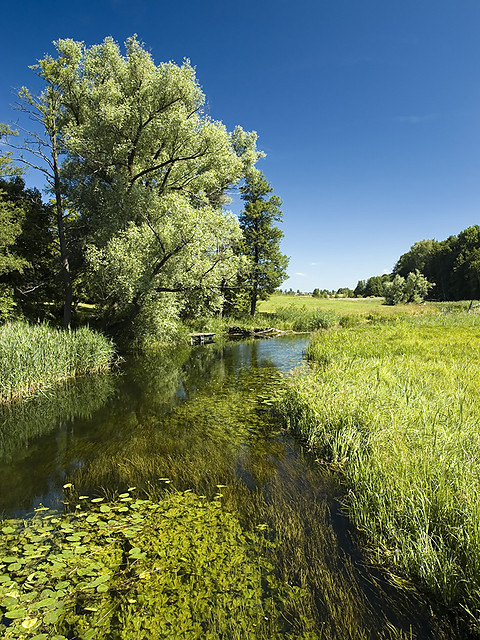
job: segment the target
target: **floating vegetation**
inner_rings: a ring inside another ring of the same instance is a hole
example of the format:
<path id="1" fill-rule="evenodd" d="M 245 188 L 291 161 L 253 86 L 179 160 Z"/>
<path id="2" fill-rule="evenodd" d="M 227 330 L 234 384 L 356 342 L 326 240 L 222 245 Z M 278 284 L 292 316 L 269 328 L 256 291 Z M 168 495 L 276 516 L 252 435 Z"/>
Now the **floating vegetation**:
<path id="1" fill-rule="evenodd" d="M 260 533 L 244 531 L 235 517 L 222 508 L 219 498 L 209 501 L 191 492 L 167 494 L 159 503 L 137 498 L 126 491 L 114 502 L 106 503 L 100 498 L 82 501 L 72 514 L 60 516 L 43 508 L 37 509 L 36 517 L 29 521 L 10 520 L 3 523 L 0 541 L 0 605 L 2 613 L 0 631 L 6 639 L 31 638 L 38 640 L 76 638 L 89 639 L 146 637 L 194 639 L 243 638 L 309 638 L 308 634 L 291 636 L 283 612 L 296 600 L 302 597 L 301 590 L 281 584 L 276 578 L 263 548 L 273 545 Z"/>

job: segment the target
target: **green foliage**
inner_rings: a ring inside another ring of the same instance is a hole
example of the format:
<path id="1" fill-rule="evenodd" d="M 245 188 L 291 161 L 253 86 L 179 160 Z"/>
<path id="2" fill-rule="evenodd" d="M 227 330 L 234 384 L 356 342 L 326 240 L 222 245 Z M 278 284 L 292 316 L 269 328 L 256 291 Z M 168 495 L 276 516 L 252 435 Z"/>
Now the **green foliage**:
<path id="1" fill-rule="evenodd" d="M 178 299 L 173 293 L 151 293 L 146 299 L 139 314 L 134 320 L 131 329 L 131 336 L 130 347 L 142 350 L 153 347 L 159 344 L 178 343 L 183 340 L 187 341 L 187 331 L 179 319 L 179 310 L 180 304 Z"/>
<path id="2" fill-rule="evenodd" d="M 56 240 L 53 232 L 54 224 L 51 207 L 43 204 L 39 190 L 26 189 L 24 181 L 20 177 L 7 181 L 0 181 L 1 206 L 10 207 L 15 214 L 16 225 L 21 228 L 11 247 L 11 252 L 17 256 L 20 267 L 0 276 L 2 283 L 10 288 L 17 313 L 28 319 L 35 320 L 46 317 L 48 307 L 50 314 L 54 309 L 55 302 L 60 306 L 62 295 L 57 279 L 58 263 Z"/>
<path id="3" fill-rule="evenodd" d="M 63 324 L 64 328 L 70 327 L 71 321 L 72 293 L 72 282 L 69 263 L 69 249 L 65 232 L 66 203 L 64 190 L 60 176 L 60 156 L 63 150 L 65 124 L 72 115 L 62 102 L 62 87 L 67 83 L 72 84 L 73 78 L 68 73 L 63 63 L 55 66 L 48 57 L 31 68 L 36 70 L 43 83 L 43 90 L 37 95 L 32 94 L 27 87 L 22 87 L 18 93 L 19 102 L 16 109 L 25 115 L 27 123 L 36 122 L 33 130 L 21 125 L 18 131 L 14 131 L 7 126 L 0 125 L 0 133 L 4 143 L 10 147 L 21 151 L 19 161 L 43 174 L 54 197 L 55 219 L 55 229 L 58 242 L 57 247 L 59 253 L 58 272 L 62 280 L 64 305 Z M 11 136 L 19 136 L 19 131 L 22 133 L 22 139 L 11 141 Z M 22 153 L 26 152 L 27 158 Z"/>
<path id="4" fill-rule="evenodd" d="M 387 282 L 384 287 L 385 303 L 391 305 L 396 305 L 400 303 L 414 303 L 419 304 L 424 300 L 428 293 L 429 289 L 435 286 L 426 279 L 418 270 L 414 272 L 409 273 L 406 279 L 397 274 L 391 282 Z"/>
<path id="5" fill-rule="evenodd" d="M 113 345 L 103 336 L 84 327 L 76 331 L 68 331 L 62 332 L 43 325 L 32 326 L 25 323 L 7 323 L 0 328 L 0 402 L 7 402 L 15 398 L 31 394 L 48 387 L 61 380 L 71 377 L 99 371 L 106 371 L 110 367 L 114 354 Z"/>
<path id="6" fill-rule="evenodd" d="M 23 170 L 14 164 L 12 157 L 12 151 L 5 153 L 0 153 L 0 178 L 3 180 L 14 177 L 19 177 L 23 174 Z M 0 136 L 4 136 L 6 135 L 15 133 L 11 128 L 5 125 L 0 124 Z"/>
<path id="7" fill-rule="evenodd" d="M 456 236 L 451 236 L 444 241 L 428 240 L 423 240 L 414 244 L 409 251 L 400 257 L 394 269 L 394 273 L 406 277 L 408 273 L 418 269 L 429 281 L 435 285 L 431 292 L 430 297 L 441 300 L 480 299 L 480 227 L 476 224 L 462 231 Z"/>
<path id="8" fill-rule="evenodd" d="M 80 213 L 86 232 L 84 239 L 89 267 L 87 274 L 88 288 L 103 322 L 115 326 L 121 334 L 134 320 L 151 316 L 148 310 L 161 293 L 171 293 L 177 297 L 177 306 L 168 305 L 172 312 L 187 306 L 194 292 L 201 291 L 196 301 L 218 295 L 222 283 L 236 277 L 239 262 L 232 249 L 241 237 L 237 219 L 221 210 L 227 199 L 224 193 L 242 175 L 243 163 L 233 150 L 231 138 L 221 123 L 210 120 L 202 111 L 204 96 L 197 82 L 193 67 L 186 61 L 181 67 L 169 62 L 156 65 L 144 47 L 133 37 L 126 42 L 126 56 L 122 55 L 118 46 L 111 38 L 90 48 L 68 39 L 56 42 L 58 58 L 41 60 L 40 65 L 60 78 L 63 109 L 74 116 L 62 125 L 68 157 L 63 166 L 63 179 L 70 200 Z M 142 334 L 151 333 L 153 324 L 147 319 Z M 178 313 L 169 319 L 172 324 Z"/>
<path id="9" fill-rule="evenodd" d="M 391 278 L 389 274 L 384 274 L 381 276 L 373 276 L 366 280 L 359 280 L 353 292 L 352 291 L 354 297 L 370 297 L 368 296 L 380 297 L 384 295 L 384 288 L 386 283 L 390 282 Z"/>
<path id="10" fill-rule="evenodd" d="M 280 252 L 280 241 L 283 236 L 283 232 L 274 223 L 282 221 L 281 202 L 279 197 L 275 195 L 267 196 L 272 193 L 272 189 L 262 173 L 255 169 L 247 174 L 245 183 L 240 189 L 246 206 L 239 219 L 244 238 L 240 248 L 240 253 L 248 258 L 248 272 L 245 278 L 245 286 L 249 292 L 251 315 L 255 315 L 257 300 L 265 299 L 276 290 L 285 279 L 288 262 L 288 257 Z"/>
<path id="11" fill-rule="evenodd" d="M 271 565 L 261 556 L 269 544 L 261 534 L 244 532 L 235 517 L 222 509 L 218 495 L 210 502 L 190 492 L 168 494 L 158 502 L 134 498 L 129 491 L 119 495 L 117 502 L 106 503 L 102 498 L 82 498 L 73 514 L 62 517 L 39 508 L 33 521 L 4 521 L 0 543 L 0 604 L 4 616 L 0 624 L 5 638 L 59 638 L 74 637 L 99 640 L 112 637 L 128 640 L 140 637 L 179 639 L 216 638 L 271 639 L 289 638 L 282 616 L 283 601 L 299 598 L 295 590 L 288 591 L 275 579 Z"/>
<path id="12" fill-rule="evenodd" d="M 189 60 L 178 66 L 171 62 L 156 65 L 147 49 L 133 36 L 125 42 L 125 55 L 111 37 L 91 47 L 69 39 L 56 41 L 56 56 L 47 56 L 32 67 L 43 82 L 43 90 L 36 96 L 25 87 L 20 90 L 20 111 L 36 120 L 44 129 L 37 132 L 0 125 L 0 136 L 7 145 L 31 155 L 20 161 L 43 172 L 55 197 L 50 207 L 44 207 L 41 216 L 30 215 L 22 241 L 23 249 L 35 249 L 27 274 L 12 285 L 0 282 L 5 314 L 14 306 L 13 289 L 22 298 L 22 310 L 28 318 L 45 318 L 38 306 L 56 302 L 60 290 L 64 301 L 64 328 L 71 325 L 71 306 L 83 300 L 94 304 L 98 321 L 113 335 L 135 342 L 135 347 L 178 336 L 178 319 L 221 311 L 225 294 L 237 287 L 239 274 L 245 274 L 248 260 L 237 250 L 243 239 L 237 218 L 222 208 L 230 201 L 226 191 L 244 176 L 267 189 L 254 197 L 258 200 L 271 190 L 253 166 L 264 154 L 256 149 L 256 132 L 245 132 L 238 126 L 230 135 L 221 122 L 212 121 L 202 110 L 205 100 Z M 278 252 L 279 230 L 268 225 L 255 239 L 263 254 L 251 262 L 258 297 L 266 296 L 284 276 L 287 258 Z M 277 220 L 281 217 L 278 198 L 274 196 L 266 201 L 263 214 Z M 0 170 L 10 175 L 16 175 L 8 156 L 1 156 Z M 6 265 L 9 271 L 21 268 L 19 263 Z M 59 246 L 61 261 L 52 261 Z M 5 238 L 7 248 L 13 243 L 14 237 Z M 55 303 L 47 310 L 55 315 Z M 13 237 L 20 231 L 12 227 Z M 31 240 L 37 236 L 37 247 Z"/>
<path id="13" fill-rule="evenodd" d="M 15 305 L 13 288 L 10 282 L 11 273 L 22 273 L 25 267 L 28 263 L 17 254 L 14 249 L 16 241 L 22 230 L 22 223 L 25 216 L 25 212 L 22 206 L 7 199 L 3 188 L 6 184 L 0 181 L 0 316 L 4 321 L 11 315 Z"/>
<path id="14" fill-rule="evenodd" d="M 318 365 L 309 373 L 294 380 L 282 406 L 283 414 L 288 425 L 302 435 L 321 457 L 340 465 L 350 490 L 346 502 L 350 517 L 369 537 L 379 558 L 391 567 L 417 580 L 432 594 L 450 607 L 464 609 L 477 629 L 480 619 L 480 518 L 477 499 L 480 488 L 478 413 L 480 400 L 477 382 L 480 374 L 478 317 L 457 314 L 405 319 L 394 324 L 371 324 L 317 335 L 308 350 L 308 357 Z"/>
<path id="15" fill-rule="evenodd" d="M 404 301 L 405 291 L 405 278 L 396 274 L 393 280 L 385 285 L 384 289 L 385 303 L 391 305 L 396 305 Z"/>

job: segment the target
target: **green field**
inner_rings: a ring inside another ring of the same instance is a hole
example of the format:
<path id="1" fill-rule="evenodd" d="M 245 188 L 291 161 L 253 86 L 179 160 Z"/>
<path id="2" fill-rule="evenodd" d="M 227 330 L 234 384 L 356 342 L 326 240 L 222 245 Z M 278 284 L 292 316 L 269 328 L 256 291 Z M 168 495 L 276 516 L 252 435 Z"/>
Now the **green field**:
<path id="1" fill-rule="evenodd" d="M 390 568 L 392 575 L 408 577 L 448 607 L 468 616 L 470 624 L 478 632 L 480 628 L 480 436 L 480 318 L 477 314 L 457 313 L 398 318 L 395 323 L 383 322 L 363 324 L 314 334 L 307 354 L 313 365 L 309 373 L 294 377 L 281 406 L 286 425 L 304 438 L 322 460 L 340 468 L 349 489 L 345 504 L 349 516 L 366 536 L 376 558 Z"/>
<path id="2" fill-rule="evenodd" d="M 315 298 L 309 296 L 273 295 L 266 301 L 262 301 L 258 306 L 259 313 L 274 313 L 279 308 L 288 307 L 292 306 L 300 309 L 304 307 L 306 310 L 319 309 L 325 311 L 334 312 L 340 316 L 351 314 L 379 314 L 406 313 L 410 314 L 423 313 L 434 308 L 429 305 L 424 305 L 404 304 L 393 306 L 384 305 L 384 298 Z"/>

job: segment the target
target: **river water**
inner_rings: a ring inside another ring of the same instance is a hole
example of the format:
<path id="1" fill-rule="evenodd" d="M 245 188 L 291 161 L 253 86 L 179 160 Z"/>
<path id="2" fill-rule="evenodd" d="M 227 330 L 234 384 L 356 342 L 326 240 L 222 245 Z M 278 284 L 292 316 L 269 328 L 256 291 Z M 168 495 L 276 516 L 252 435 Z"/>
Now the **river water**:
<path id="1" fill-rule="evenodd" d="M 30 401 L 3 409 L 0 418 L 0 513 L 5 517 L 27 517 L 39 504 L 56 509 L 64 508 L 64 483 L 72 483 L 80 494 L 113 496 L 134 486 L 153 498 L 168 490 L 191 490 L 211 498 L 221 490 L 225 509 L 232 510 L 247 527 L 253 522 L 267 522 L 279 542 L 275 560 L 281 580 L 304 589 L 306 596 L 300 617 L 308 618 L 312 638 L 460 638 L 445 618 L 433 613 L 417 594 L 397 589 L 364 559 L 341 508 L 342 490 L 333 474 L 322 469 L 294 438 L 285 433 L 272 413 L 271 400 L 294 369 L 305 365 L 302 354 L 309 340 L 304 336 L 284 336 L 276 339 L 240 342 L 156 352 L 127 362 L 117 374 L 91 377 L 71 382 Z"/>

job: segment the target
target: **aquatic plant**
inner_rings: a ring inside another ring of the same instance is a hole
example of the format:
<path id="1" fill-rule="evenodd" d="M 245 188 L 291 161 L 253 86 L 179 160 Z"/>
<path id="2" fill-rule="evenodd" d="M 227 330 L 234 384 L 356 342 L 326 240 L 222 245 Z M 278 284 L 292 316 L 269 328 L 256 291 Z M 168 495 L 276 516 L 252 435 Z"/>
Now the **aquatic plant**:
<path id="1" fill-rule="evenodd" d="M 102 497 L 91 499 L 83 496 L 74 513 L 61 516 L 40 507 L 32 521 L 4 521 L 0 541 L 0 631 L 5 639 L 27 638 L 63 640 L 70 636 L 88 640 L 114 637 L 120 639 L 144 637 L 216 640 L 220 638 L 247 639 L 267 638 L 274 640 L 292 637 L 282 612 L 288 602 L 302 597 L 299 589 L 287 589 L 274 577 L 272 565 L 265 558 L 264 547 L 271 545 L 261 533 L 265 526 L 256 532 L 245 532 L 235 517 L 221 507 L 220 494 L 210 501 L 190 492 L 168 494 L 158 502 L 132 497 L 133 488 L 108 504 Z M 294 637 L 311 638 L 304 634 Z"/>
<path id="2" fill-rule="evenodd" d="M 307 354 L 314 365 L 311 371 L 294 379 L 282 402 L 281 409 L 286 424 L 302 436 L 317 453 L 318 458 L 340 466 L 349 489 L 345 503 L 349 516 L 367 536 L 376 551 L 377 558 L 391 568 L 392 573 L 409 575 L 447 606 L 467 613 L 473 626 L 480 629 L 480 511 L 478 503 L 480 488 L 480 431 L 478 427 L 480 419 L 480 338 L 478 318 L 466 315 L 404 319 L 393 324 L 369 324 L 315 335 Z"/>
<path id="3" fill-rule="evenodd" d="M 72 331 L 60 331 L 45 325 L 29 325 L 22 322 L 8 323 L 0 327 L 0 402 L 8 402 L 14 399 L 34 394 L 40 389 L 45 389 L 61 380 L 80 375 L 108 370 L 111 365 L 115 352 L 113 344 L 104 336 L 85 327 Z"/>

